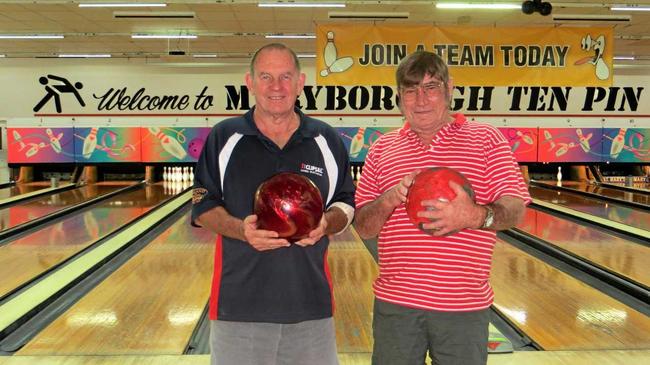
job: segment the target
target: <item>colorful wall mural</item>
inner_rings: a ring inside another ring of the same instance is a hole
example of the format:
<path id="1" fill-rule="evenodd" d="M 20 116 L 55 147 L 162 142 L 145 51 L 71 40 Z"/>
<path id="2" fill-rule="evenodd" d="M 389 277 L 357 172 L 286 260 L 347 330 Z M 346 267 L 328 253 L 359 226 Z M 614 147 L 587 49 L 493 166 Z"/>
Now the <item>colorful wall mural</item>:
<path id="1" fill-rule="evenodd" d="M 11 163 L 57 163 L 74 162 L 74 144 L 73 137 L 74 133 L 73 128 L 36 127 L 34 128 L 7 128 L 8 144 L 8 161 Z"/>
<path id="2" fill-rule="evenodd" d="M 141 127 L 142 149 L 142 162 L 193 162 L 197 161 L 211 128 L 207 127 Z"/>
<path id="3" fill-rule="evenodd" d="M 153 127 L 84 127 L 64 128 L 44 127 L 8 128 L 8 162 L 14 164 L 79 162 L 84 163 L 127 162 L 196 162 L 211 128 L 207 127 L 177 127 L 157 126 Z M 501 132 L 507 140 L 518 162 L 522 163 L 539 162 L 572 162 L 577 163 L 600 162 L 650 163 L 650 128 L 539 128 L 499 127 Z M 369 147 L 383 135 L 398 127 L 336 127 L 349 154 L 350 162 L 361 162 L 365 160 Z"/>

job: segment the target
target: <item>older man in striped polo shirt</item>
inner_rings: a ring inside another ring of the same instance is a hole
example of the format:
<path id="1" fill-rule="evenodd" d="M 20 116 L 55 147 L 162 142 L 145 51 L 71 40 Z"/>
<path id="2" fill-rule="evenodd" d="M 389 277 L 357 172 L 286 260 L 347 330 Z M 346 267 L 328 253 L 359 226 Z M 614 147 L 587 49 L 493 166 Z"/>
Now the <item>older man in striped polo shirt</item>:
<path id="1" fill-rule="evenodd" d="M 493 126 L 467 121 L 464 115 L 450 113 L 449 108 L 453 87 L 447 67 L 440 57 L 430 52 L 416 52 L 402 61 L 396 75 L 401 110 L 405 120 L 404 126 L 383 136 L 370 147 L 356 194 L 355 228 L 363 238 L 378 237 L 380 275 L 374 284 L 375 300 L 373 327 L 375 340 L 372 361 L 374 365 L 423 364 L 427 350 L 436 364 L 483 364 L 487 363 L 488 311 L 494 296 L 489 280 L 493 250 L 496 240 L 496 231 L 513 227 L 523 217 L 525 206 L 530 200 L 527 188 L 506 140 Z M 462 173 L 470 181 L 475 194 L 474 200 L 457 184 L 450 184 L 457 197 L 451 201 L 425 200 L 419 216 L 432 220 L 420 229 L 409 220 L 405 207 L 406 196 L 416 174 L 423 169 L 438 166 L 450 167 Z"/>

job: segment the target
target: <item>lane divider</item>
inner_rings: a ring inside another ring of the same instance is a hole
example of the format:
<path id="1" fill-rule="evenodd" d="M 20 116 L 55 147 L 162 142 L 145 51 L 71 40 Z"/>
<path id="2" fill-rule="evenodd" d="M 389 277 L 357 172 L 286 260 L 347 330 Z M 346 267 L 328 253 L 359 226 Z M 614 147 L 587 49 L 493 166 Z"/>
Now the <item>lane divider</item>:
<path id="1" fill-rule="evenodd" d="M 533 198 L 533 203 L 540 206 L 554 211 L 558 211 L 567 215 L 573 216 L 583 220 L 590 221 L 594 223 L 620 231 L 632 234 L 646 239 L 650 239 L 650 231 L 631 226 L 594 215 L 586 213 L 576 210 L 541 200 Z"/>
<path id="2" fill-rule="evenodd" d="M 27 193 L 14 196 L 8 198 L 0 199 L 0 206 L 20 201 L 24 200 L 40 195 L 44 195 L 51 192 L 58 191 L 63 191 L 75 186 L 74 182 L 66 184 L 60 185 L 56 187 L 51 187 L 37 190 Z"/>
<path id="3" fill-rule="evenodd" d="M 189 201 L 191 197 L 191 191 L 188 191 L 164 205 L 131 226 L 126 228 L 94 249 L 78 257 L 65 266 L 45 278 L 15 297 L 0 305 L 0 334 L 16 322 L 44 303 L 51 297 L 66 287 L 84 273 L 91 269 L 106 258 L 139 237 L 160 221 Z"/>

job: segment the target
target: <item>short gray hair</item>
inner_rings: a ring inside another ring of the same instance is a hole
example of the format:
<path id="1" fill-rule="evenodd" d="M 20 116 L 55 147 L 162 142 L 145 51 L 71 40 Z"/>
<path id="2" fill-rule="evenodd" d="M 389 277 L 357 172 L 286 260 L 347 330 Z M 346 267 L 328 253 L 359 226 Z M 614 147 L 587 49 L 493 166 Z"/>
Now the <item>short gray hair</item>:
<path id="1" fill-rule="evenodd" d="M 261 52 L 267 50 L 276 50 L 289 52 L 293 58 L 295 67 L 297 72 L 301 71 L 299 60 L 296 54 L 292 49 L 281 43 L 270 43 L 258 49 L 254 54 L 251 60 L 250 67 L 250 72 L 251 76 L 254 76 L 254 67 L 258 57 Z"/>

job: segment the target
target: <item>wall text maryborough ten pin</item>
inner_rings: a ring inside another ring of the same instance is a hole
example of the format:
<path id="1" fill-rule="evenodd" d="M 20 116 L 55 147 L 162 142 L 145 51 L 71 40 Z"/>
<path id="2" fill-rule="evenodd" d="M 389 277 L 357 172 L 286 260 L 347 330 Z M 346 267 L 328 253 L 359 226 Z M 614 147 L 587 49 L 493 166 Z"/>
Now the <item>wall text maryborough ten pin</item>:
<path id="1" fill-rule="evenodd" d="M 508 110 L 541 112 L 546 111 L 567 111 L 570 105 L 579 105 L 581 111 L 617 111 L 636 112 L 641 100 L 644 87 L 585 87 L 583 99 L 570 101 L 577 88 L 569 87 L 540 87 L 515 86 L 506 88 Z M 387 86 L 355 86 L 351 87 L 335 86 L 305 86 L 297 104 L 303 111 L 339 111 L 349 109 L 360 111 L 391 111 L 397 109 L 397 96 L 392 88 Z M 493 111 L 495 87 L 489 86 L 456 86 L 450 102 L 453 110 L 474 111 Z M 248 110 L 254 104 L 245 86 L 225 85 L 226 93 L 226 110 Z"/>

